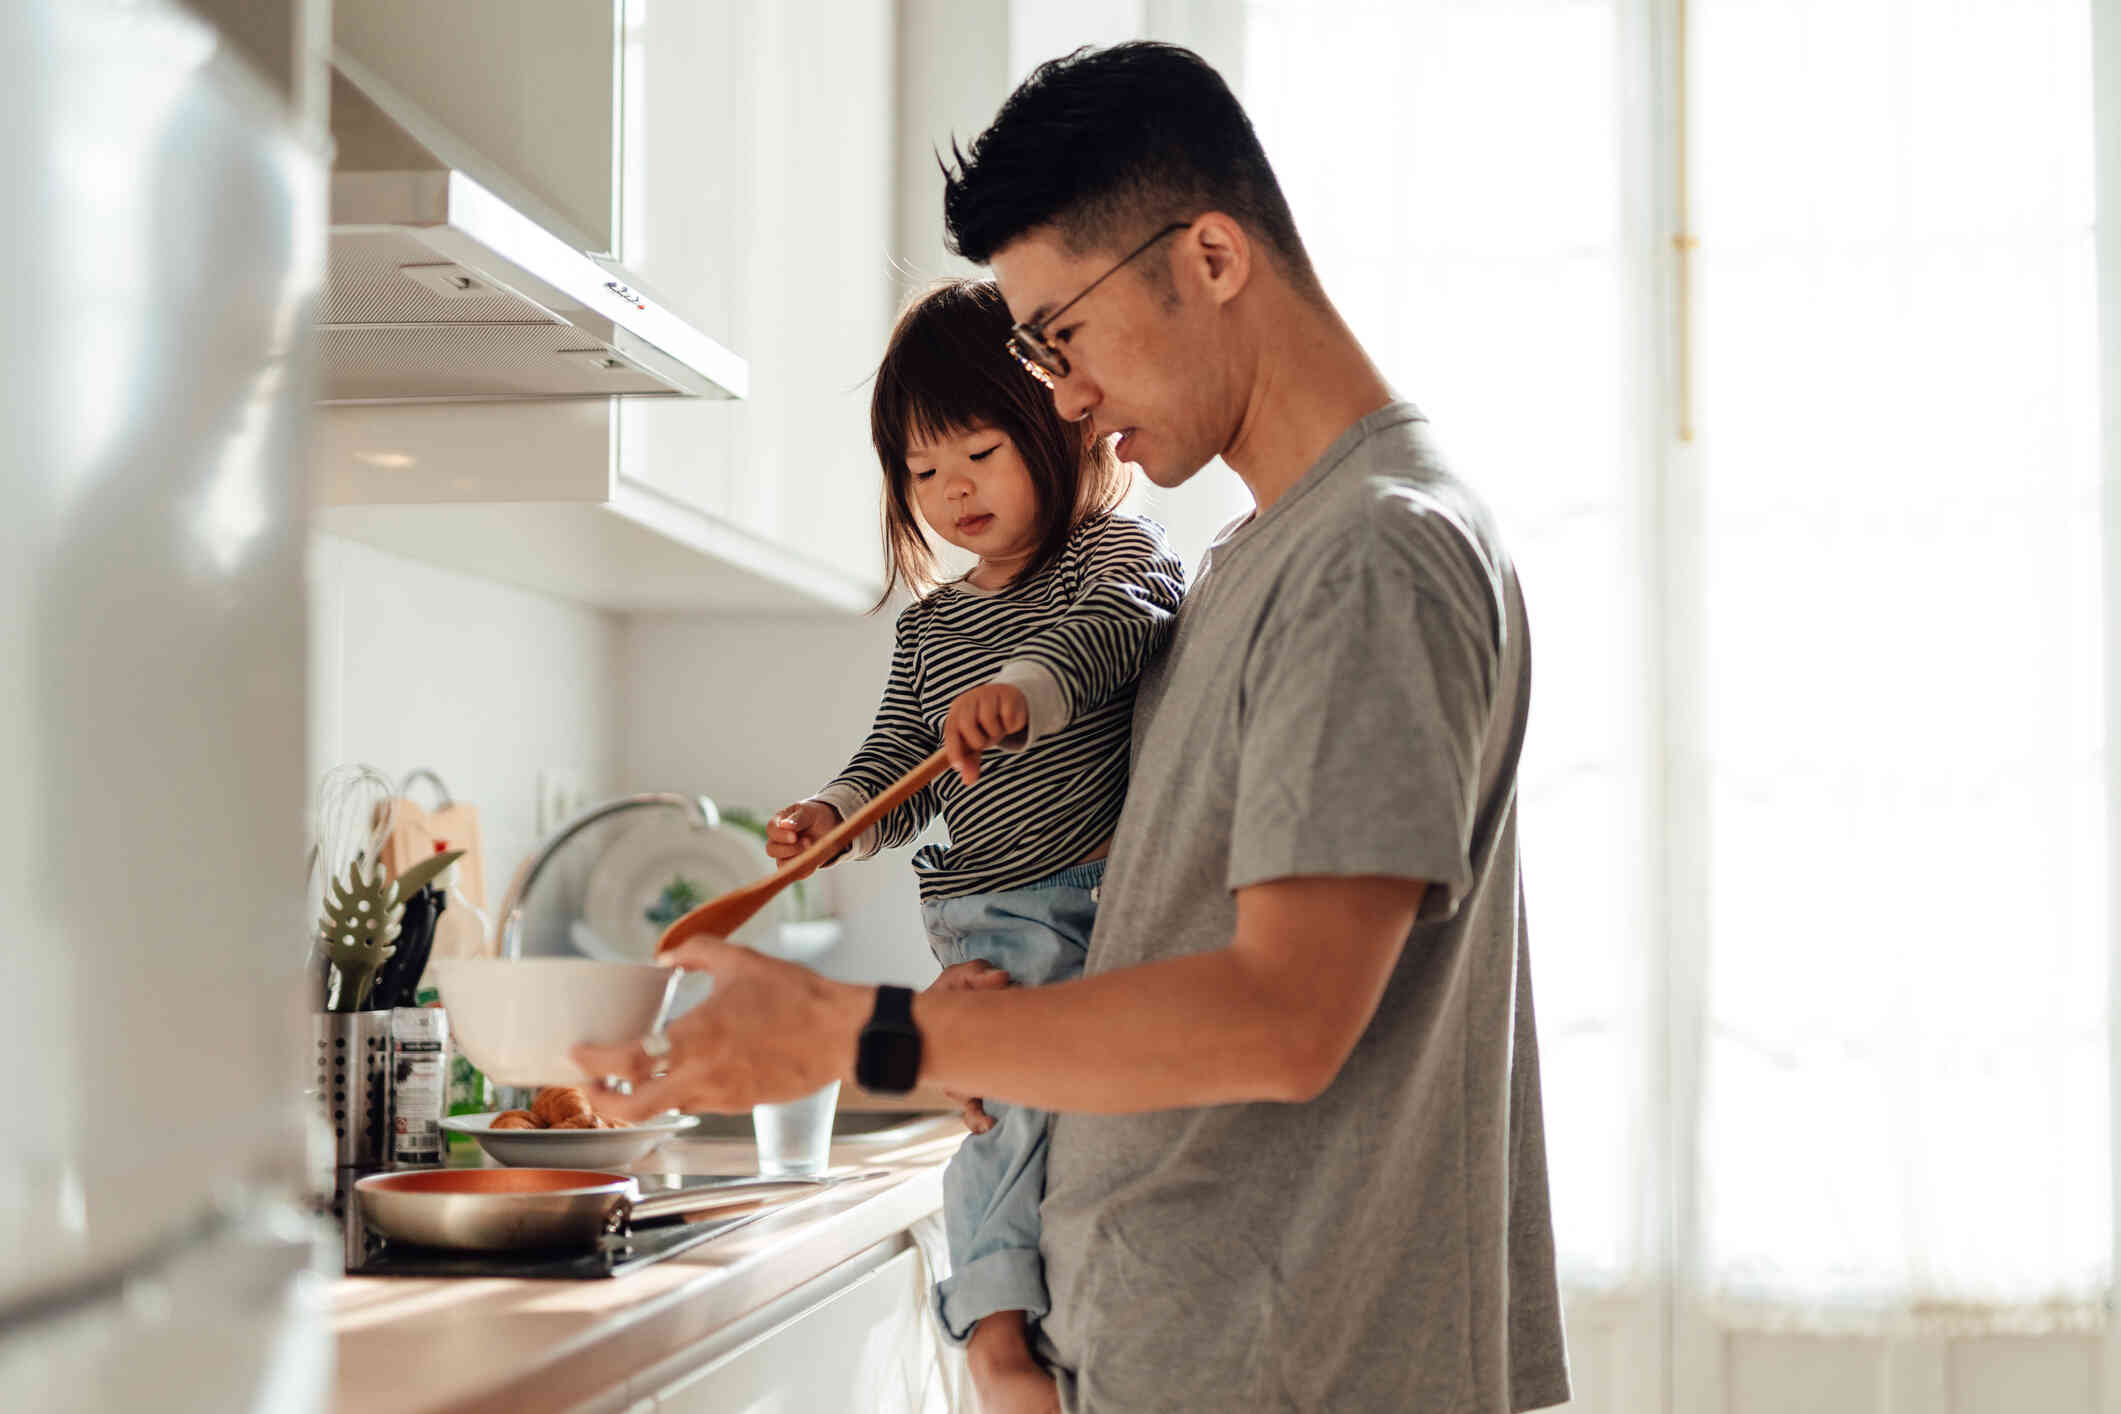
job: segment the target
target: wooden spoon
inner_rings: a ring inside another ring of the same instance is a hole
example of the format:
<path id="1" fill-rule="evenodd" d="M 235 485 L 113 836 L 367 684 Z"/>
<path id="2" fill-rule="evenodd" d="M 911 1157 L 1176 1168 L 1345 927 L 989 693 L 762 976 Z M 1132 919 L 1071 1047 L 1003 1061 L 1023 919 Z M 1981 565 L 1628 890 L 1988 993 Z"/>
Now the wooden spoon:
<path id="1" fill-rule="evenodd" d="M 855 840 L 863 832 L 942 773 L 948 766 L 946 751 L 939 750 L 804 851 L 788 860 L 773 874 L 704 903 L 678 918 L 664 931 L 656 950 L 659 955 L 694 937 L 705 935 L 728 937 L 789 885 L 809 875 Z"/>

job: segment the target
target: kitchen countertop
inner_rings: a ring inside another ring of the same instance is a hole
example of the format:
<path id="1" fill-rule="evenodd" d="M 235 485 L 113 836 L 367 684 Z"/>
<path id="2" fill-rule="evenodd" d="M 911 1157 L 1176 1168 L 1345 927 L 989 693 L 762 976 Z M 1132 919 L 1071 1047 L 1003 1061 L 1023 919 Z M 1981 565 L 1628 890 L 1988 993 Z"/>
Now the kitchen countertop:
<path id="1" fill-rule="evenodd" d="M 577 1408 L 623 1410 L 669 1374 L 645 1378 L 790 1293 L 885 1243 L 904 1245 L 906 1228 L 941 1207 L 942 1167 L 966 1133 L 957 1116 L 919 1117 L 881 1143 L 869 1136 L 834 1144 L 831 1162 L 836 1167 L 889 1169 L 887 1176 L 851 1184 L 637 1271 L 605 1280 L 341 1277 L 330 1288 L 330 1318 L 336 1341 L 335 1408 L 348 1414 Z M 676 1140 L 631 1167 L 637 1173 L 725 1174 L 753 1172 L 756 1156 L 749 1140 Z"/>

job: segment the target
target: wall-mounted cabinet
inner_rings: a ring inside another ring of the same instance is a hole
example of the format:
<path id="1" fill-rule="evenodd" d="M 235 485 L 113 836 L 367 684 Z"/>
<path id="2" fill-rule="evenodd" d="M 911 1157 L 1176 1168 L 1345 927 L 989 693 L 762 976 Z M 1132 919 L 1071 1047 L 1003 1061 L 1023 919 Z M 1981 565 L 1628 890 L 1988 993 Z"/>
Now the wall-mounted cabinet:
<path id="1" fill-rule="evenodd" d="M 325 408 L 316 456 L 318 528 L 412 556 L 615 609 L 712 607 L 844 612 L 868 607 L 882 582 L 876 469 L 867 438 L 867 381 L 890 325 L 894 112 L 892 6 L 803 0 L 768 5 L 657 0 L 526 5 L 517 0 L 337 0 L 334 41 L 634 272 L 661 303 L 722 337 L 750 362 L 750 395 L 742 402 L 668 398 Z"/>

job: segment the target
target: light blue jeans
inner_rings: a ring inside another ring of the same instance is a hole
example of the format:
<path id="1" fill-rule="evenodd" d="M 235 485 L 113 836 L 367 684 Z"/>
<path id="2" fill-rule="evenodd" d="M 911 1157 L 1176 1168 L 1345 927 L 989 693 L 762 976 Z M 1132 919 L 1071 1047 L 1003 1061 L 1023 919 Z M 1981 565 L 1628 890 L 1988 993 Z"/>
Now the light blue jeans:
<path id="1" fill-rule="evenodd" d="M 995 1123 L 987 1132 L 968 1136 L 946 1169 L 944 1218 L 953 1271 L 932 1293 L 940 1324 L 953 1341 L 964 1342 L 979 1319 L 1002 1310 L 1022 1310 L 1034 1321 L 1050 1308 L 1040 1253 L 1040 1207 L 1045 1185 L 1049 1112 L 987 1100 L 984 1107 Z M 1017 889 L 923 902 L 923 917 L 935 957 L 945 967 L 978 958 L 1008 971 L 1016 985 L 1042 985 L 1079 976 L 1083 967 L 1105 865 L 1101 860 L 1067 869 Z"/>

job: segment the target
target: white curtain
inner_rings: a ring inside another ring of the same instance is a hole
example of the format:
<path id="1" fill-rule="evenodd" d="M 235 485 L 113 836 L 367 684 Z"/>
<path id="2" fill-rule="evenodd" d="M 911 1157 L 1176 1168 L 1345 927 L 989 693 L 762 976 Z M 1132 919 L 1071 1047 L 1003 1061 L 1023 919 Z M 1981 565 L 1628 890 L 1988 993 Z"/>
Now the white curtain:
<path id="1" fill-rule="evenodd" d="M 1623 1288 L 1656 1272 L 1671 1186 L 1694 1223 L 1677 1245 L 1731 1320 L 1946 1315 L 1995 1325 L 2087 1319 L 2109 1283 L 2106 843 L 2086 0 L 1693 0 L 1691 164 L 1698 249 L 1697 444 L 1675 447 L 1655 295 L 1670 232 L 1652 213 L 1657 110 L 1641 93 L 1659 71 L 1646 0 L 1251 0 L 1242 91 L 1335 303 L 1503 516 L 1533 613 L 1536 706 L 1523 777 L 1525 846 L 1561 1258 L 1574 1288 Z M 1704 1038 L 1694 1074 L 1664 1072 L 1673 1025 Z M 1661 976 L 1705 981 L 1668 1014 Z M 1664 1133 L 1693 1136 L 1694 1150 L 1656 1161 Z"/>
<path id="2" fill-rule="evenodd" d="M 2110 1270 L 2106 875 L 2088 0 L 1693 0 L 1705 604 L 1705 809 L 1709 1026 L 1701 1143 L 1702 1247 L 1714 1284 L 1734 1314 L 1800 1303 L 1833 1312 L 2096 1320 Z"/>
<path id="3" fill-rule="evenodd" d="M 1641 1274 L 1656 1213 L 1643 1162 L 1655 1118 L 1646 1102 L 1648 875 L 1646 753 L 1650 699 L 1642 608 L 1653 569 L 1639 535 L 1647 491 L 1635 285 L 1639 277 L 1623 199 L 1622 97 L 1627 75 L 1617 0 L 1463 0 L 1459 3 L 1288 3 L 1248 4 L 1242 92 L 1328 293 L 1399 390 L 1423 408 L 1458 472 L 1483 490 L 1501 517 L 1531 606 L 1534 670 L 1533 718 L 1522 776 L 1522 825 L 1556 1219 L 1563 1263 L 1576 1285 L 1619 1286 Z"/>

